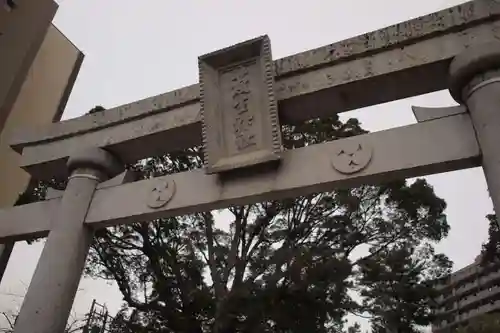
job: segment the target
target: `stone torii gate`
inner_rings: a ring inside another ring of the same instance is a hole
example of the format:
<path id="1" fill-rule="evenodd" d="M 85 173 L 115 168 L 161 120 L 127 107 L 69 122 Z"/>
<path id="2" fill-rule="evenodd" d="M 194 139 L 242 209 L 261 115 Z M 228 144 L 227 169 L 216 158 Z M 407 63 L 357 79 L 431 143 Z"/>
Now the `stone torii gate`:
<path id="1" fill-rule="evenodd" d="M 64 194 L 54 194 L 51 200 L 0 210 L 0 242 L 28 239 L 33 236 L 48 236 L 15 328 L 15 333 L 58 333 L 63 332 L 76 292 L 94 231 L 106 227 L 266 200 L 290 197 L 400 178 L 413 177 L 473 167 L 482 165 L 497 216 L 500 212 L 500 135 L 500 44 L 500 3 L 493 0 L 477 0 L 374 32 L 272 62 L 269 38 L 264 36 L 199 58 L 201 83 L 106 111 L 58 123 L 33 131 L 20 131 L 12 140 L 11 146 L 22 155 L 22 167 L 39 180 L 63 176 L 69 179 Z M 280 124 L 292 124 L 345 111 L 448 88 L 460 106 L 445 108 L 414 108 L 417 124 L 286 151 L 282 151 Z M 205 168 L 141 181 L 129 181 L 123 164 L 204 143 Z"/>

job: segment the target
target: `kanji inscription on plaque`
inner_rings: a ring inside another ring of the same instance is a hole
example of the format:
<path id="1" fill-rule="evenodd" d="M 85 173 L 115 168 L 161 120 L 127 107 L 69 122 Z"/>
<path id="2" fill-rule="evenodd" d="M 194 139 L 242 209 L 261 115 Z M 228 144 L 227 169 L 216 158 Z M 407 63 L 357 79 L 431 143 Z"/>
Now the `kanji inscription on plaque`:
<path id="1" fill-rule="evenodd" d="M 203 56 L 199 58 L 201 105 L 203 120 L 203 129 L 204 159 L 207 173 L 217 173 L 279 160 L 279 154 L 282 148 L 281 137 L 273 86 L 274 82 L 273 65 L 270 47 L 270 42 L 268 36 L 264 36 Z"/>

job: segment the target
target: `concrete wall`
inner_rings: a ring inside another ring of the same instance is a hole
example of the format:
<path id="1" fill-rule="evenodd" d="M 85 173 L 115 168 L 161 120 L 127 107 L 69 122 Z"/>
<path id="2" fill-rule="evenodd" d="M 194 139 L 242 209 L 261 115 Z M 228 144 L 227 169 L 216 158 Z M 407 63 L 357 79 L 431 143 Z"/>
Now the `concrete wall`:
<path id="1" fill-rule="evenodd" d="M 60 119 L 68 97 L 83 59 L 83 54 L 59 31 L 53 25 L 49 25 L 42 43 L 32 63 L 27 72 L 9 113 L 5 120 L 3 129 L 0 134 L 0 207 L 10 206 L 14 204 L 19 194 L 23 192 L 29 183 L 29 175 L 23 170 L 18 167 L 20 155 L 14 152 L 8 145 L 10 135 L 18 128 L 34 127 L 56 121 Z M 4 79 L 3 74 L 0 83 Z"/>
<path id="2" fill-rule="evenodd" d="M 12 109 L 12 107 L 23 84 L 26 75 L 31 66 L 54 16 L 57 10 L 57 4 L 52 0 L 15 0 L 17 5 L 15 9 L 9 10 L 8 6 L 3 4 L 0 7 L 0 71 L 1 75 L 0 80 L 0 132 Z"/>

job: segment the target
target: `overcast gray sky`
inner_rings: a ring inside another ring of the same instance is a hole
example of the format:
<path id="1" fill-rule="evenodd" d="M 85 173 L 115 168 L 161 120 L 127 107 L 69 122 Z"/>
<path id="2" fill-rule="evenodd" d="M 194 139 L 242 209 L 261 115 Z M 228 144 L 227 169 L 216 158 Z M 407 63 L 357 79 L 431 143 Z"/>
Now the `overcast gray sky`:
<path id="1" fill-rule="evenodd" d="M 335 42 L 464 2 L 459 0 L 328 0 L 248 0 L 244 1 L 218 0 L 205 1 L 183 0 L 170 1 L 162 0 L 59 0 L 60 6 L 54 23 L 86 56 L 79 76 L 64 114 L 65 119 L 79 116 L 98 104 L 108 108 L 196 83 L 198 78 L 197 56 L 201 55 L 262 34 L 268 34 L 271 38 L 273 58 L 279 58 Z M 438 245 L 438 249 L 448 255 L 455 263 L 455 268 L 461 268 L 474 260 L 487 236 L 486 214 L 493 212 L 481 168 L 426 177 L 448 204 L 447 214 L 452 228 L 449 237 Z M 454 104 L 448 93 L 444 91 L 346 113 L 343 117 L 358 117 L 365 128 L 374 131 L 414 123 L 410 106 L 446 106 Z M 15 249 L 0 290 L 0 311 L 15 310 L 21 303 L 42 248 L 42 243 L 31 245 L 19 243 Z M 120 293 L 113 284 L 83 279 L 75 303 L 75 312 L 80 315 L 88 311 L 93 298 L 107 305 L 113 313 L 121 303 Z"/>

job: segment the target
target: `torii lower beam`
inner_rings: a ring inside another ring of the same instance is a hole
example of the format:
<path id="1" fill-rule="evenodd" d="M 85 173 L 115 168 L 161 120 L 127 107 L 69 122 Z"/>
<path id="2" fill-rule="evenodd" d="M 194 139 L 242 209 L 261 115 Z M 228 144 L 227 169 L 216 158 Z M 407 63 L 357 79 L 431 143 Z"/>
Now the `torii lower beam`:
<path id="1" fill-rule="evenodd" d="M 0 239 L 0 243 L 4 242 L 7 240 L 11 241 L 26 240 L 33 238 L 46 237 L 51 228 L 54 212 L 58 211 L 61 199 L 65 191 L 54 190 L 49 188 L 48 190 L 54 194 L 49 195 L 49 191 L 46 196 L 47 200 L 19 206 L 15 206 L 8 209 L 0 210 Z M 136 175 L 132 170 L 128 170 L 107 181 L 101 183 L 96 187 L 99 190 L 131 182 L 136 180 Z"/>
<path id="2" fill-rule="evenodd" d="M 0 237 L 1 243 L 6 243 L 10 241 L 27 240 L 34 237 L 45 237 L 49 233 L 53 215 L 58 210 L 60 203 L 60 198 L 52 199 L 53 200 L 42 201 L 24 205 L 16 206 L 6 209 L 0 210 Z"/>
<path id="3" fill-rule="evenodd" d="M 475 0 L 458 6 L 326 46 L 274 61 L 276 95 L 281 124 L 289 124 L 394 100 L 448 88 L 448 67 L 451 59 L 468 48 L 489 42 L 496 41 L 500 38 L 500 2 L 492 0 Z M 54 124 L 50 127 L 20 132 L 14 139 L 12 145 L 18 151 L 23 150 L 22 164 L 34 177 L 45 178 L 64 174 L 66 160 L 75 149 L 87 146 L 101 147 L 121 157 L 124 162 L 131 163 L 137 160 L 195 146 L 201 143 L 199 96 L 198 84 L 98 113 Z"/>
<path id="4" fill-rule="evenodd" d="M 196 212 L 224 208 L 230 206 L 287 198 L 368 184 L 382 183 L 394 179 L 407 178 L 467 168 L 480 165 L 480 152 L 469 115 L 463 114 L 417 124 L 287 151 L 283 153 L 280 168 L 276 171 L 237 177 L 225 180 L 215 175 L 208 175 L 202 170 L 179 173 L 153 179 L 136 182 L 96 192 L 89 209 L 86 223 L 95 227 L 100 227 L 146 221 L 161 217 L 174 216 Z M 335 152 L 354 143 L 363 145 L 367 149 L 372 149 L 373 156 L 364 169 L 354 174 L 349 175 L 338 172 L 332 165 L 335 161 Z M 167 204 L 158 209 L 148 207 L 147 199 L 152 189 L 159 183 L 170 181 L 175 182 L 175 192 Z"/>
<path id="5" fill-rule="evenodd" d="M 100 228 L 114 225 L 148 221 L 156 218 L 186 214 L 194 212 L 227 207 L 231 205 L 252 203 L 270 199 L 284 198 L 370 183 L 377 183 L 391 179 L 413 177 L 473 167 L 480 165 L 480 152 L 469 114 L 463 113 L 421 123 L 292 150 L 284 152 L 281 167 L 276 171 L 231 179 L 222 180 L 216 175 L 207 175 L 202 169 L 121 185 L 98 188 L 91 202 L 85 223 L 93 228 Z M 0 211 L 0 234 L 0 241 L 27 239 L 33 236 L 44 236 L 50 231 L 52 216 L 58 209 L 60 197 L 48 201 L 35 203 Z M 340 173 L 332 166 L 335 151 L 339 148 L 354 143 L 361 143 L 367 147 L 371 146 L 372 154 L 371 159 L 362 171 L 349 175 Z M 176 189 L 169 202 L 162 207 L 152 208 L 147 205 L 152 189 L 159 184 L 173 181 Z"/>

